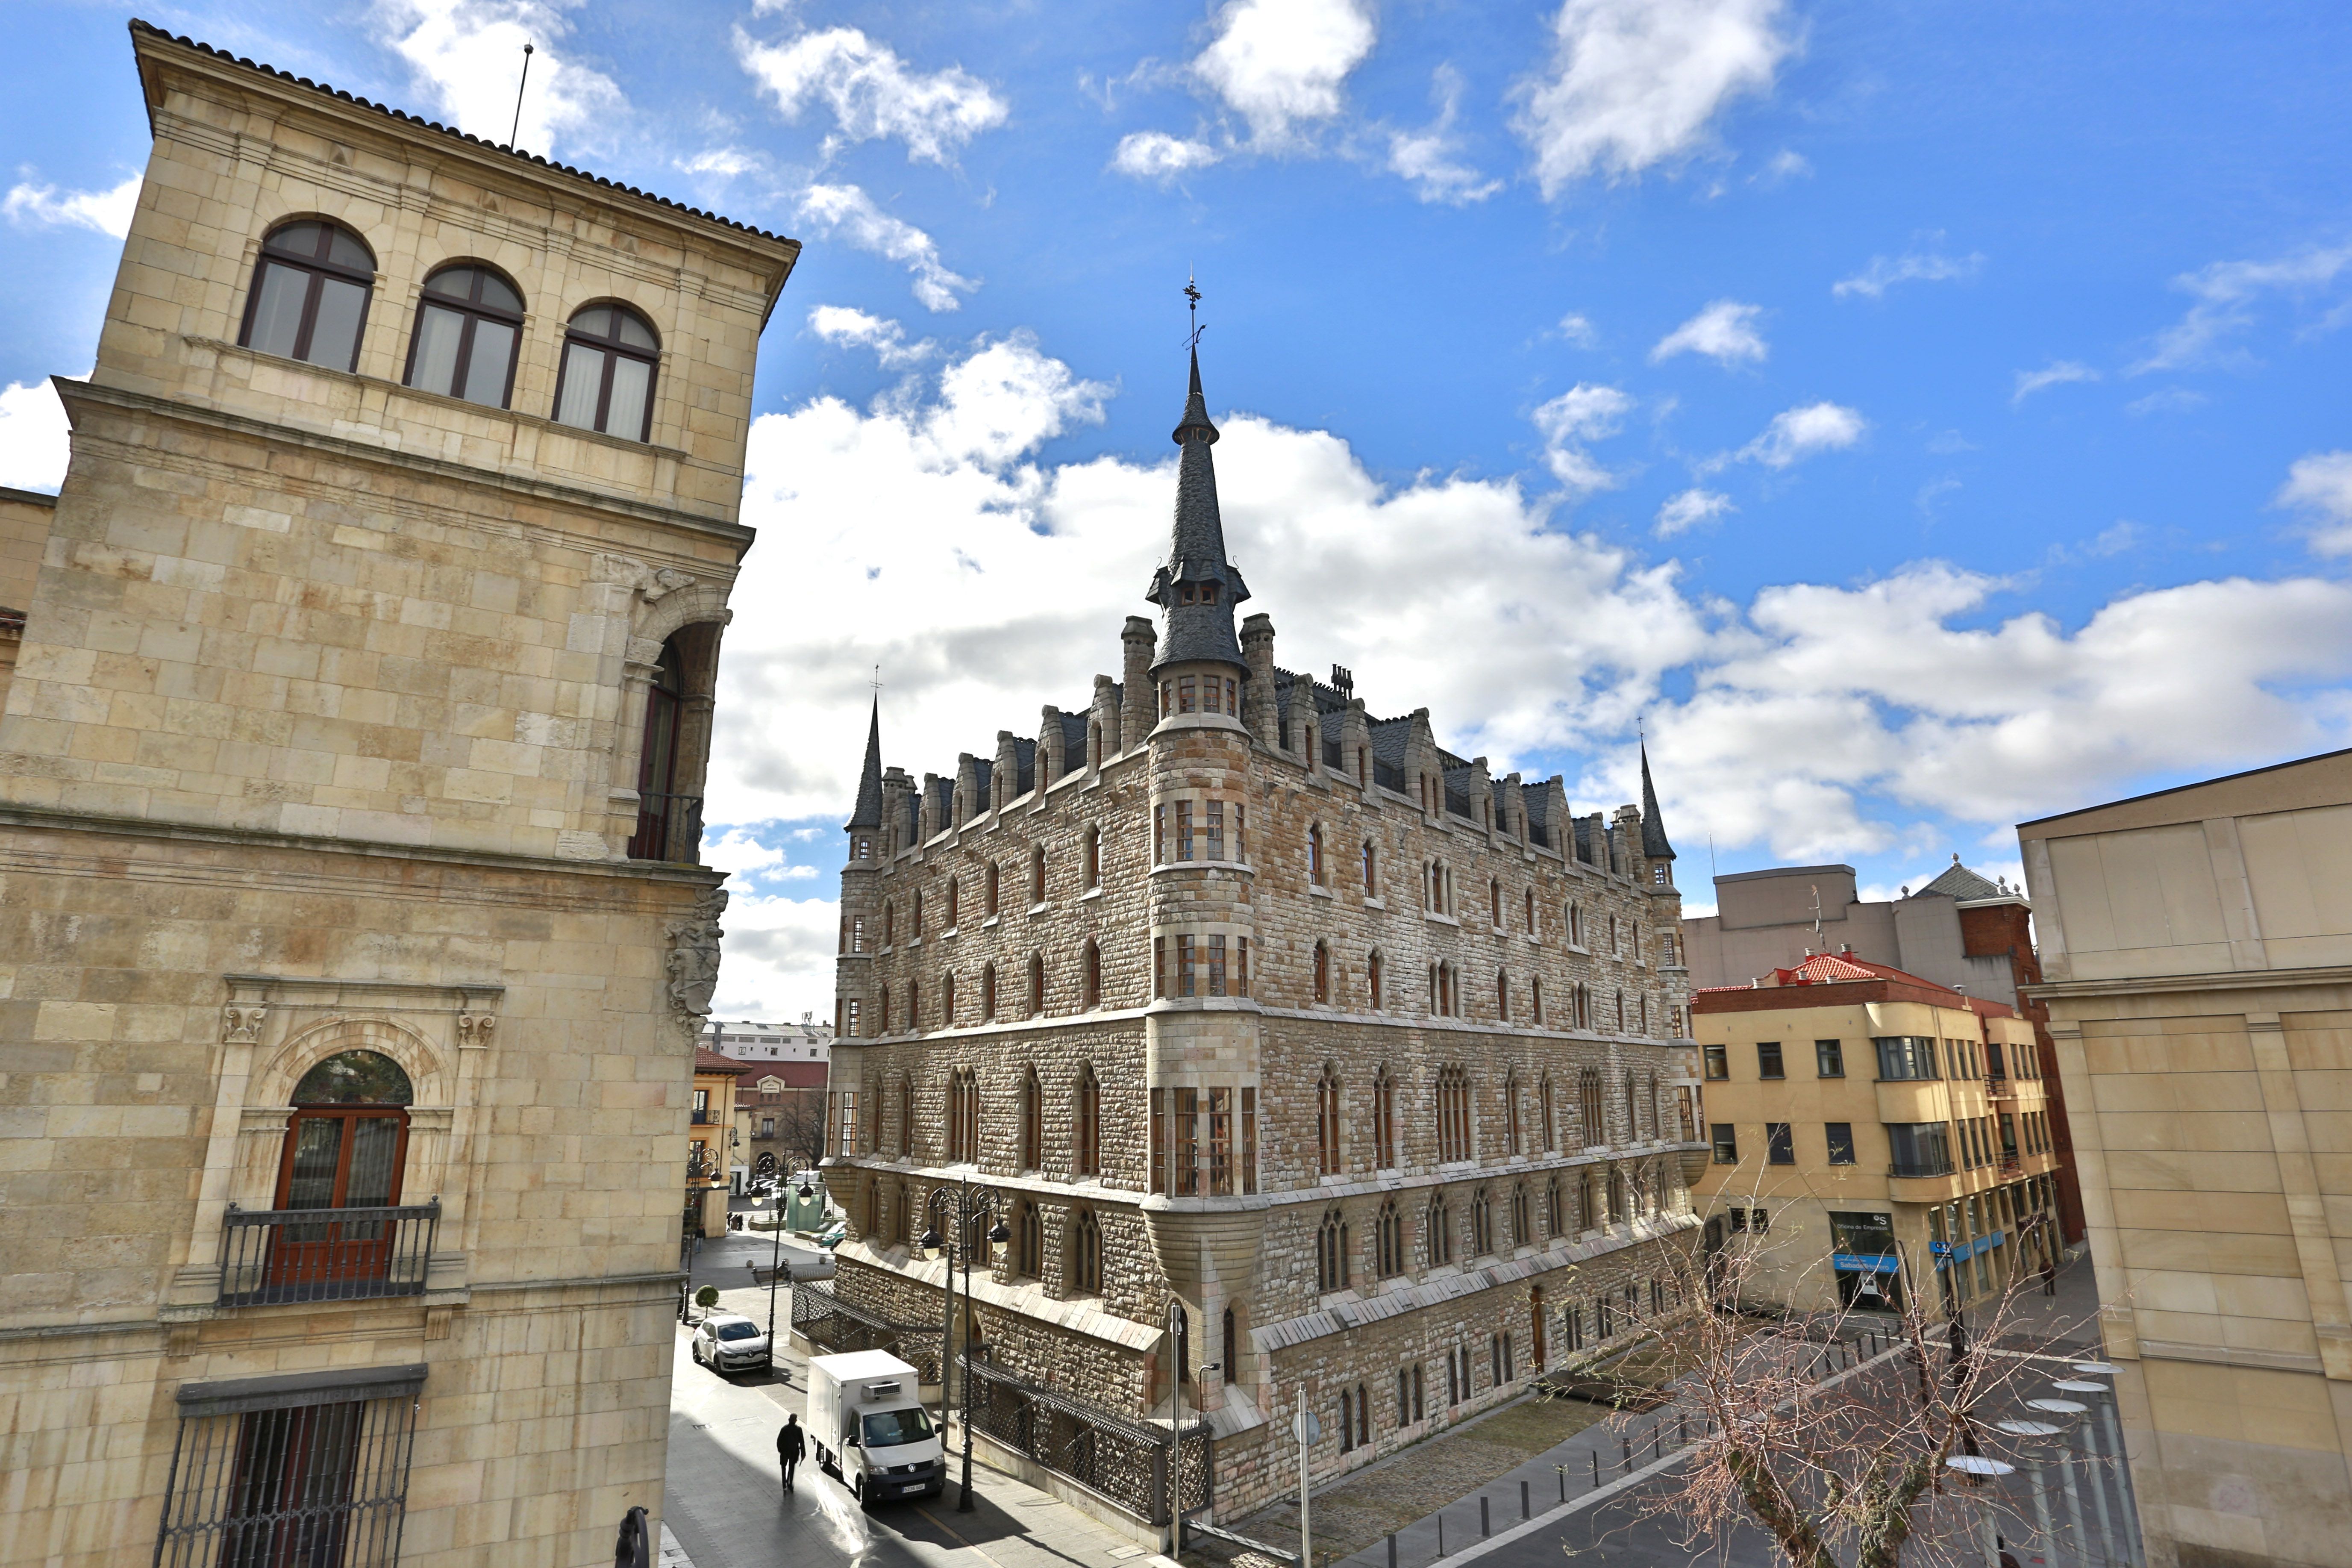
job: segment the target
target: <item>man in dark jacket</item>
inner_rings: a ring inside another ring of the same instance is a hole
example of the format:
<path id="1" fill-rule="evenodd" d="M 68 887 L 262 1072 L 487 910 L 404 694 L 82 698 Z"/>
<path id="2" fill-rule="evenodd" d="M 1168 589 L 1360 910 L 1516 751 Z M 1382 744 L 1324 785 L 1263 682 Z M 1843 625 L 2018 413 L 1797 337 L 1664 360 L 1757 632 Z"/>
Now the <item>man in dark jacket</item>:
<path id="1" fill-rule="evenodd" d="M 805 1445 L 803 1429 L 799 1426 L 797 1415 L 788 1415 L 786 1424 L 780 1429 L 776 1442 L 783 1489 L 793 1489 L 794 1470 L 804 1456 Z"/>

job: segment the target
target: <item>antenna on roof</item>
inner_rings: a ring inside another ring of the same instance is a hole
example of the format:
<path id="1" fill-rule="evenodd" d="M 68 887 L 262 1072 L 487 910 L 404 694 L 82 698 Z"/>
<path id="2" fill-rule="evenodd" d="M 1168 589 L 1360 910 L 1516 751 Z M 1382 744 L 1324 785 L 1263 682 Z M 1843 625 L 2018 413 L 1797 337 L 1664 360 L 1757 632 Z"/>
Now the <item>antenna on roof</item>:
<path id="1" fill-rule="evenodd" d="M 534 49 L 530 43 L 527 42 L 522 47 L 524 58 L 520 78 L 519 81 L 516 110 L 507 150 L 512 151 L 519 134 L 520 117 L 522 104 L 524 89 L 527 84 L 529 68 Z"/>
<path id="2" fill-rule="evenodd" d="M 1809 885 L 1812 895 L 1813 930 L 1816 944 L 1820 943 L 1822 937 L 1821 906 L 1817 885 Z"/>

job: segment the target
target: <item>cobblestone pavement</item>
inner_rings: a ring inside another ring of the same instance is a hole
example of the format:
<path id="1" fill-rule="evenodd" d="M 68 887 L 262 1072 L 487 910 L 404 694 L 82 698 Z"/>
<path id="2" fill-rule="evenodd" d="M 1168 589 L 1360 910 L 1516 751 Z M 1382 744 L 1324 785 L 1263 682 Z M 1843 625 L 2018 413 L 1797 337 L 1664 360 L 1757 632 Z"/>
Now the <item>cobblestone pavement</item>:
<path id="1" fill-rule="evenodd" d="M 973 1468 L 975 1511 L 959 1514 L 954 1479 L 941 1498 L 883 1505 L 868 1514 L 833 1479 L 804 1461 L 791 1493 L 782 1491 L 773 1437 L 786 1413 L 804 1413 L 805 1358 L 785 1351 L 773 1372 L 721 1377 L 691 1360 L 688 1328 L 677 1329 L 664 1521 L 668 1568 L 1172 1568 L 1166 1558 L 1148 1553 L 1054 1499 L 981 1466 Z M 693 1261 L 693 1285 L 719 1285 L 722 1308 L 765 1321 L 769 1291 L 747 1284 L 746 1257 L 768 1266 L 770 1238 L 731 1236 L 704 1241 Z M 789 1321 L 789 1289 L 776 1296 L 779 1325 Z"/>

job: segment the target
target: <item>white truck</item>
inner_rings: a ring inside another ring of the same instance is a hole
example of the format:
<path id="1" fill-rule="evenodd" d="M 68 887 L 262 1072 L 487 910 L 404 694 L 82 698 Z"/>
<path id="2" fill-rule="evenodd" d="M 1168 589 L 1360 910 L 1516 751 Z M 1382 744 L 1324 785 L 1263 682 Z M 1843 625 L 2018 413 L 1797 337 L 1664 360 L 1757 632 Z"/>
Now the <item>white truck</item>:
<path id="1" fill-rule="evenodd" d="M 819 1466 L 839 1478 L 866 1506 L 894 1497 L 940 1495 L 946 1479 L 946 1462 L 940 1434 L 918 1397 L 919 1375 L 913 1367 L 883 1351 L 868 1351 L 813 1357 L 807 1367 L 807 1425 Z"/>

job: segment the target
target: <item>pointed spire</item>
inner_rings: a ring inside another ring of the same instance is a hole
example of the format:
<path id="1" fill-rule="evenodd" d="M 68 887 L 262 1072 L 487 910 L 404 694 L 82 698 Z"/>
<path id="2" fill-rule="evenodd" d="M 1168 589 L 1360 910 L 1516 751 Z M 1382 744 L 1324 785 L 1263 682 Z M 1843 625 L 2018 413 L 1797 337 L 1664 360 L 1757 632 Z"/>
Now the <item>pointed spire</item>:
<path id="1" fill-rule="evenodd" d="M 1643 853 L 1647 859 L 1673 860 L 1675 856 L 1663 826 L 1662 816 L 1646 754 L 1646 742 L 1643 741 L 1641 752 L 1641 772 L 1643 790 Z"/>
<path id="2" fill-rule="evenodd" d="M 878 724 L 878 695 L 875 698 L 856 804 L 851 820 L 845 825 L 845 831 L 878 830 L 882 825 L 883 796 Z"/>
<path id="3" fill-rule="evenodd" d="M 1162 609 L 1163 634 L 1153 667 L 1186 660 L 1219 660 L 1247 669 L 1234 630 L 1234 607 L 1250 596 L 1244 582 L 1227 558 L 1211 447 L 1220 437 L 1207 412 L 1195 346 L 1191 354 L 1189 391 L 1184 414 L 1171 438 L 1181 447 L 1171 556 L 1157 573 L 1146 597 Z"/>

